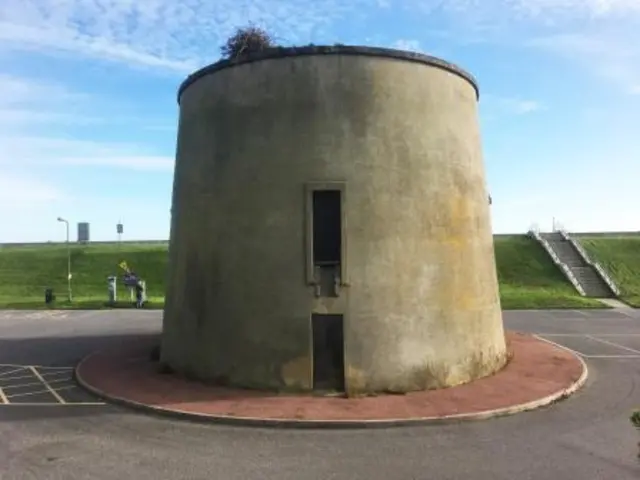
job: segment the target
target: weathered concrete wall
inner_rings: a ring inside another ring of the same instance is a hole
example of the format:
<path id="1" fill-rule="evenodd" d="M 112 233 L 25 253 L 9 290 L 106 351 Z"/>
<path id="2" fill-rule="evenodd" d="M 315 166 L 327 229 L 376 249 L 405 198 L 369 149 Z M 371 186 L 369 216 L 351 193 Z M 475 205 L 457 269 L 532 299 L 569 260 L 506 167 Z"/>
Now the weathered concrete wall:
<path id="1" fill-rule="evenodd" d="M 424 61 L 409 61 L 381 55 L 332 54 L 265 59 L 239 64 L 201 75 L 182 91 L 170 245 L 170 276 L 164 319 L 162 360 L 179 371 L 199 377 L 259 388 L 312 388 L 310 317 L 312 311 L 345 314 L 345 371 L 348 392 L 420 389 L 458 384 L 500 369 L 506 357 L 478 120 L 476 91 L 468 79 Z M 316 300 L 305 280 L 305 182 L 345 182 L 346 259 L 348 284 L 338 300 Z"/>

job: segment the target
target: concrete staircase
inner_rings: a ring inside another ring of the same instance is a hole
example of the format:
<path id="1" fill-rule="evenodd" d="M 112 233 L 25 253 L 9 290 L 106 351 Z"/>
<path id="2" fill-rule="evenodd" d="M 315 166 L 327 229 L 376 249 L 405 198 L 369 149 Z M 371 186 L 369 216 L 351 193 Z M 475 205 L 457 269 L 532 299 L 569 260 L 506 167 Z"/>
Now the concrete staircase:
<path id="1" fill-rule="evenodd" d="M 575 243 L 569 239 L 567 234 L 562 232 L 553 232 L 551 233 L 539 233 L 540 237 L 545 241 L 557 256 L 560 262 L 564 263 L 584 292 L 584 296 L 599 298 L 613 298 L 617 296 L 615 291 L 610 287 L 594 264 L 589 261 L 586 257 L 586 253 L 579 251 Z"/>

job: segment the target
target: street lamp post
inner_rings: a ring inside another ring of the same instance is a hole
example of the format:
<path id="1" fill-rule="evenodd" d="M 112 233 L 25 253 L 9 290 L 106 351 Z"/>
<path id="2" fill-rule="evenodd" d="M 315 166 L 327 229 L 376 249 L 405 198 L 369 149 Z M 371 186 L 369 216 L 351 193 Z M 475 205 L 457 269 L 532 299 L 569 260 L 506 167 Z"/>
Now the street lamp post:
<path id="1" fill-rule="evenodd" d="M 67 258 L 67 273 L 68 295 L 68 301 L 71 302 L 72 300 L 72 293 L 71 280 L 72 276 L 71 271 L 71 257 L 70 250 L 69 227 L 69 221 L 65 219 L 58 216 L 57 221 L 65 223 L 66 227 L 66 236 Z"/>

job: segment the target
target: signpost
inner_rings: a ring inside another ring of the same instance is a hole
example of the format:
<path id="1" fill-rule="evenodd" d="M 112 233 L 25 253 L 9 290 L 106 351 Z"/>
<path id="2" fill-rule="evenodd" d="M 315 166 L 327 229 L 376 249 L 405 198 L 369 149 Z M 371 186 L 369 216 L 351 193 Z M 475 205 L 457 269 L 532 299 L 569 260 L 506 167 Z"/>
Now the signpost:
<path id="1" fill-rule="evenodd" d="M 71 302 L 72 300 L 72 289 L 71 282 L 72 278 L 71 267 L 71 253 L 70 249 L 69 226 L 69 221 L 61 217 L 57 217 L 57 221 L 65 224 L 66 228 L 66 237 L 67 259 L 67 281 L 68 301 Z"/>
<path id="2" fill-rule="evenodd" d="M 86 243 L 90 241 L 90 228 L 88 222 L 79 222 L 77 225 L 77 243 Z"/>

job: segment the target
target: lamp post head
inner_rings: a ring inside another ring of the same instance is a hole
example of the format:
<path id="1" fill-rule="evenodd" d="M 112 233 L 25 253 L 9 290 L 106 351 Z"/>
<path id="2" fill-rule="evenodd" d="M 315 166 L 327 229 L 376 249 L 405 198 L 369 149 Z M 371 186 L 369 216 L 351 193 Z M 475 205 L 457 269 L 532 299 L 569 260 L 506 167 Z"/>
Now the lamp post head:
<path id="1" fill-rule="evenodd" d="M 67 223 L 67 220 L 61 217 L 59 217 L 58 216 L 57 221 L 62 222 L 63 222 Z"/>

